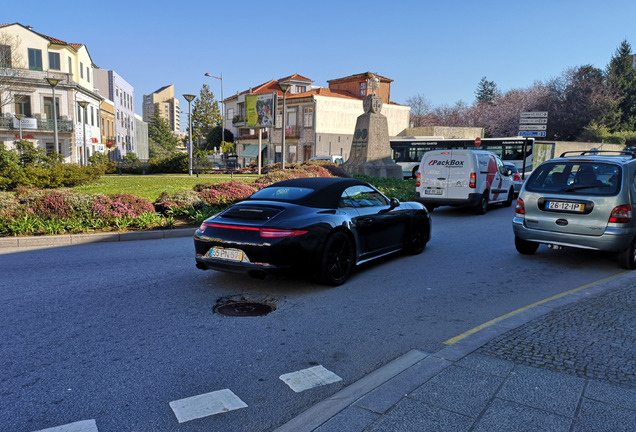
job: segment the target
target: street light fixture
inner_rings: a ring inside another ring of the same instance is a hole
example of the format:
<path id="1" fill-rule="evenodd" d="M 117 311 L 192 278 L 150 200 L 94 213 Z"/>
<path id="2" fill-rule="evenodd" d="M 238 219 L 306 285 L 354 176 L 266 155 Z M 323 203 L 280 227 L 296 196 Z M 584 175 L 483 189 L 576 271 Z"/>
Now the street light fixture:
<path id="1" fill-rule="evenodd" d="M 83 124 L 83 136 L 82 159 L 82 165 L 87 166 L 88 164 L 87 156 L 86 151 L 86 123 L 87 107 L 89 103 L 88 101 L 79 101 L 78 103 L 83 109 L 83 116 L 82 120 Z"/>
<path id="2" fill-rule="evenodd" d="M 222 123 L 222 127 L 221 142 L 225 142 L 225 111 L 224 107 L 223 88 L 223 79 L 222 74 L 221 72 L 220 77 L 213 76 L 209 73 L 205 73 L 205 76 L 217 79 L 221 81 L 221 105 Z"/>
<path id="3" fill-rule="evenodd" d="M 281 156 L 282 158 L 281 169 L 285 169 L 285 155 L 286 157 L 285 148 L 286 122 L 286 94 L 289 90 L 292 84 L 284 83 L 279 83 L 279 86 L 283 92 L 283 101 L 282 136 L 282 144 L 281 149 L 282 153 Z"/>
<path id="4" fill-rule="evenodd" d="M 193 148 L 192 141 L 192 133 L 191 110 L 191 103 L 195 98 L 196 96 L 192 94 L 184 94 L 183 97 L 187 100 L 189 109 L 189 129 L 188 127 L 189 135 L 188 155 L 189 159 L 189 168 L 188 170 L 189 176 L 192 176 L 193 161 L 192 160 L 193 151 L 192 146 Z"/>
<path id="5" fill-rule="evenodd" d="M 22 121 L 25 117 L 25 115 L 21 114 L 14 114 L 15 118 L 19 121 L 19 136 L 20 142 L 22 139 Z"/>
<path id="6" fill-rule="evenodd" d="M 47 77 L 46 80 L 52 88 L 53 102 L 53 110 L 54 132 L 54 150 L 56 153 L 60 153 L 58 137 L 57 114 L 56 103 L 55 92 L 55 88 L 61 80 L 59 79 Z"/>

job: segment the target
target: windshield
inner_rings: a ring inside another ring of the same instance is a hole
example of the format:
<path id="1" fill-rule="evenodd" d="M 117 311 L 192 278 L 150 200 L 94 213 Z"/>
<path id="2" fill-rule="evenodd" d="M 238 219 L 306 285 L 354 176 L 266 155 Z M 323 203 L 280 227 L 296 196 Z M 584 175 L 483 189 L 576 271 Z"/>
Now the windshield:
<path id="1" fill-rule="evenodd" d="M 620 190 L 621 166 L 602 162 L 563 161 L 543 164 L 536 169 L 527 181 L 526 190 L 533 192 L 550 192 L 577 195 L 589 195 L 610 196 L 618 194 Z"/>

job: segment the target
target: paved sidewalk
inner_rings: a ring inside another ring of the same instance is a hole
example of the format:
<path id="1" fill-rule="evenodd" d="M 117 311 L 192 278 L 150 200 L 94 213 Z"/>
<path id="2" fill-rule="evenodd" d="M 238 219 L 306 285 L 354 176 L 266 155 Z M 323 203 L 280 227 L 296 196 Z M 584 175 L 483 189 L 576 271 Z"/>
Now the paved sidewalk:
<path id="1" fill-rule="evenodd" d="M 275 432 L 302 431 L 328 432 L 471 431 L 479 432 L 508 431 L 548 432 L 636 431 L 636 270 L 550 299 L 484 328 L 433 354 L 413 350 L 314 406 L 279 428 Z"/>

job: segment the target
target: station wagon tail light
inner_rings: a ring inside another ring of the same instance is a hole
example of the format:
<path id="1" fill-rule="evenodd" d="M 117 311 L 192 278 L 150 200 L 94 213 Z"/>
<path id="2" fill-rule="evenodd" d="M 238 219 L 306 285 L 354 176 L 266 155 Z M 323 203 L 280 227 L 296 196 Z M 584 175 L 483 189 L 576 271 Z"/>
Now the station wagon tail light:
<path id="1" fill-rule="evenodd" d="M 621 205 L 614 208 L 610 216 L 609 221 L 611 223 L 627 223 L 631 221 L 632 217 L 632 212 L 631 205 Z"/>
<path id="2" fill-rule="evenodd" d="M 525 209 L 523 200 L 520 198 L 518 198 L 516 204 L 515 209 L 515 213 L 519 215 L 525 215 Z"/>
<path id="3" fill-rule="evenodd" d="M 309 231 L 305 230 L 296 230 L 276 229 L 268 228 L 250 227 L 233 225 L 229 225 L 212 223 L 208 223 L 205 222 L 200 226 L 199 230 L 202 231 L 209 227 L 227 229 L 246 231 L 259 231 L 260 236 L 266 238 L 277 238 L 292 237 L 305 234 Z"/>
<path id="4" fill-rule="evenodd" d="M 476 189 L 476 173 L 472 172 L 471 171 L 470 178 L 469 187 L 474 189 L 475 187 Z"/>

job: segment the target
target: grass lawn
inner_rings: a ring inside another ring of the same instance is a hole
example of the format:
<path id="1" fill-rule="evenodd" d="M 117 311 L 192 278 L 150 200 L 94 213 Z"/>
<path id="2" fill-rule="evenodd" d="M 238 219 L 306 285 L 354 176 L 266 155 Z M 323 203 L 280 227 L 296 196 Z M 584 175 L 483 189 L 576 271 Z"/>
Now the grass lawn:
<path id="1" fill-rule="evenodd" d="M 198 184 L 205 183 L 227 182 L 232 180 L 231 175 L 212 175 L 188 176 L 187 174 L 163 175 L 115 175 L 103 175 L 98 181 L 89 185 L 79 186 L 74 188 L 76 191 L 87 193 L 101 193 L 105 194 L 128 193 L 138 197 L 144 198 L 153 203 L 157 200 L 161 193 L 165 191 L 171 194 L 183 190 L 189 190 Z M 257 176 L 255 175 L 234 175 L 233 179 L 254 180 Z"/>

